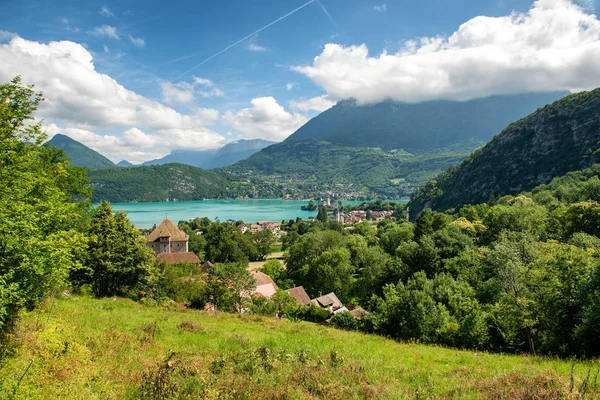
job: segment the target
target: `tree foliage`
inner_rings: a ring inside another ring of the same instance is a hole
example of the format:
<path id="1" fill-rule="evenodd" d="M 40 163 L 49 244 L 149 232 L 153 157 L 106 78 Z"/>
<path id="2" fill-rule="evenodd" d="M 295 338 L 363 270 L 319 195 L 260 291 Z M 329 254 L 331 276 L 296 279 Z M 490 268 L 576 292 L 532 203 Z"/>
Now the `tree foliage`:
<path id="1" fill-rule="evenodd" d="M 86 240 L 80 229 L 85 223 L 89 192 L 84 172 L 80 169 L 72 167 L 62 151 L 41 146 L 47 136 L 42 132 L 41 123 L 34 120 L 33 115 L 43 98 L 41 94 L 35 93 L 32 86 L 22 86 L 20 77 L 15 77 L 11 83 L 0 85 L 0 192 L 0 331 L 9 327 L 22 307 L 32 308 L 53 290 L 65 285 L 70 268 L 78 264 L 77 256 L 84 248 Z"/>
<path id="2" fill-rule="evenodd" d="M 90 284 L 95 295 L 100 297 L 105 296 L 120 295 L 135 296 L 135 292 L 152 285 L 157 275 L 154 252 L 146 246 L 145 240 L 127 218 L 125 213 L 121 211 L 114 214 L 112 208 L 108 202 L 103 202 L 94 211 L 90 224 L 88 246 L 83 268 L 75 272 L 74 279 L 78 284 Z"/>

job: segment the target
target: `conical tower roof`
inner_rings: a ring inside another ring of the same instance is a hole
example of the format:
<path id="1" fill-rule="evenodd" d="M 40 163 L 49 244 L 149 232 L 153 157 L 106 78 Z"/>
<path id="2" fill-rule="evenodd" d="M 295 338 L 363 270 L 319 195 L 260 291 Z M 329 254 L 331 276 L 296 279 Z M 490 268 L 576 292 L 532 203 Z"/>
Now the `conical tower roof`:
<path id="1" fill-rule="evenodd" d="M 188 239 L 188 235 L 184 232 L 175 224 L 166 217 L 153 231 L 147 238 L 147 243 L 153 242 L 157 240 L 161 237 L 170 237 L 172 241 L 184 241 Z"/>

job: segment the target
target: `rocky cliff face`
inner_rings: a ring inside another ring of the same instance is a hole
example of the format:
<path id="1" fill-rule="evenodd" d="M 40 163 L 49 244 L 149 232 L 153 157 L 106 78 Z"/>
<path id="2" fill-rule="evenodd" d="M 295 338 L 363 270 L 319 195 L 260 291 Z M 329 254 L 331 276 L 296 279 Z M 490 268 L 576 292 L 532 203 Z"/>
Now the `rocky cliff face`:
<path id="1" fill-rule="evenodd" d="M 484 147 L 476 151 L 462 163 L 437 177 L 416 193 L 410 205 L 412 215 L 416 216 L 423 208 L 430 207 L 439 211 L 464 205 L 484 202 L 495 196 L 518 193 L 549 181 L 553 178 L 571 171 L 588 167 L 597 162 L 600 137 L 600 89 L 568 96 L 510 125 Z"/>

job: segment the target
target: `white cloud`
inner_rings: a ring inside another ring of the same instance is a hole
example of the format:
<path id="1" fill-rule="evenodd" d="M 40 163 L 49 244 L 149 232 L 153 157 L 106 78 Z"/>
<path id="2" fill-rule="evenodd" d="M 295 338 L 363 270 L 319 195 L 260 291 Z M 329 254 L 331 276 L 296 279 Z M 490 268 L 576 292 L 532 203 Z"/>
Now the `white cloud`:
<path id="1" fill-rule="evenodd" d="M 386 2 L 381 5 L 376 5 L 372 8 L 376 11 L 381 12 L 386 12 L 387 10 Z"/>
<path id="2" fill-rule="evenodd" d="M 118 35 L 117 28 L 115 27 L 110 26 L 106 25 L 101 25 L 103 26 L 98 26 L 93 28 L 89 33 L 96 36 L 104 36 L 119 40 L 120 36 Z"/>
<path id="3" fill-rule="evenodd" d="M 297 83 L 287 83 L 286 86 L 287 90 L 290 91 L 295 87 L 297 86 Z"/>
<path id="4" fill-rule="evenodd" d="M 250 38 L 248 42 L 247 49 L 254 52 L 264 52 L 268 50 L 264 47 L 257 44 L 256 45 L 256 41 L 257 37 L 255 36 L 251 38 Z"/>
<path id="5" fill-rule="evenodd" d="M 142 38 L 136 38 L 130 35 L 129 34 L 129 38 L 132 43 L 133 44 L 138 47 L 144 47 L 145 45 L 145 40 Z"/>
<path id="6" fill-rule="evenodd" d="M 203 86 L 210 87 L 214 86 L 214 84 L 211 80 L 199 77 L 193 76 L 194 85 L 195 84 L 201 85 Z"/>
<path id="7" fill-rule="evenodd" d="M 34 84 L 36 90 L 43 92 L 45 99 L 36 115 L 46 120 L 49 133 L 62 132 L 103 153 L 114 161 L 124 158 L 125 152 L 132 152 L 137 159 L 129 157 L 129 161 L 141 161 L 152 158 L 175 148 L 203 149 L 216 148 L 227 143 L 224 137 L 206 128 L 214 120 L 204 121 L 201 114 L 184 115 L 169 107 L 127 89 L 110 77 L 95 70 L 92 55 L 81 45 L 70 41 L 50 42 L 46 44 L 15 37 L 7 44 L 0 44 L 0 82 L 6 82 L 21 73 L 25 84 Z M 141 143 L 155 143 L 154 147 L 142 149 Z M 142 137 L 140 131 L 155 141 Z M 101 135 L 94 132 L 110 132 Z"/>
<path id="8" fill-rule="evenodd" d="M 195 94 L 197 94 L 204 98 L 215 97 L 223 97 L 224 93 L 220 88 L 214 87 L 214 83 L 207 79 L 197 77 L 193 77 L 193 83 L 182 82 L 178 83 L 174 83 L 167 81 L 160 82 L 163 96 L 163 100 L 169 103 L 188 103 L 193 101 Z M 201 90 L 196 87 L 200 86 L 209 89 L 207 90 Z"/>
<path id="9" fill-rule="evenodd" d="M 214 97 L 222 97 L 224 96 L 224 92 L 219 88 L 213 88 L 213 89 L 206 91 L 197 91 L 197 92 L 200 96 L 205 98 Z"/>
<path id="10" fill-rule="evenodd" d="M 19 36 L 15 33 L 3 30 L 0 30 L 0 42 L 3 41 L 8 41 L 12 39 L 14 37 Z"/>
<path id="11" fill-rule="evenodd" d="M 248 50 L 256 52 L 263 52 L 267 50 L 266 48 L 251 42 L 249 42 L 247 47 L 248 49 Z"/>
<path id="12" fill-rule="evenodd" d="M 223 116 L 223 120 L 227 123 L 234 129 L 243 133 L 247 138 L 261 138 L 278 141 L 282 140 L 291 134 L 301 126 L 307 122 L 307 118 L 301 114 L 287 112 L 273 97 L 254 98 L 251 102 L 252 107 L 243 109 L 235 113 L 230 111 L 226 112 Z"/>
<path id="13" fill-rule="evenodd" d="M 321 96 L 315 97 L 309 99 L 297 100 L 299 101 L 294 100 L 290 101 L 290 105 L 291 109 L 295 111 L 302 112 L 314 111 L 321 112 L 326 110 L 330 108 L 336 104 L 336 101 L 331 99 L 326 94 Z"/>
<path id="14" fill-rule="evenodd" d="M 164 148 L 162 149 L 152 150 L 144 149 L 144 151 L 140 151 L 139 146 L 130 144 L 132 139 L 135 141 L 135 128 L 132 128 L 132 132 L 127 139 L 122 138 L 114 135 L 99 135 L 88 129 L 74 126 L 59 126 L 52 123 L 44 125 L 44 129 L 50 138 L 58 133 L 66 135 L 73 139 L 82 143 L 94 150 L 104 155 L 110 155 L 111 161 L 116 162 L 123 160 L 127 160 L 133 163 L 141 163 L 148 160 L 164 157 L 170 152 Z M 144 132 L 138 131 L 142 134 Z"/>
<path id="15" fill-rule="evenodd" d="M 103 49 L 105 53 L 109 53 L 110 52 L 109 48 L 105 45 L 103 45 Z"/>
<path id="16" fill-rule="evenodd" d="M 458 30 L 448 37 L 431 37 L 406 42 L 404 48 L 395 54 L 383 53 L 377 56 L 370 56 L 366 45 L 345 47 L 337 44 L 328 44 L 311 65 L 291 68 L 309 77 L 333 98 L 339 99 L 356 98 L 362 103 L 378 102 L 387 99 L 412 102 L 443 98 L 463 100 L 495 94 L 565 90 L 576 91 L 600 87 L 600 21 L 577 5 L 566 0 L 536 0 L 528 13 L 516 13 L 502 17 L 476 17 L 461 25 Z"/>
<path id="17" fill-rule="evenodd" d="M 200 120 L 207 126 L 213 125 L 219 120 L 220 114 L 218 110 L 209 108 L 198 108 L 195 112 L 195 116 Z"/>
<path id="18" fill-rule="evenodd" d="M 126 144 L 136 147 L 146 148 L 150 148 L 156 145 L 159 138 L 155 138 L 151 136 L 146 134 L 138 128 L 134 127 L 124 132 L 123 139 Z"/>
<path id="19" fill-rule="evenodd" d="M 100 14 L 106 17 L 115 17 L 114 12 L 113 14 L 107 6 L 103 6 L 98 12 Z"/>
<path id="20" fill-rule="evenodd" d="M 162 91 L 163 100 L 169 103 L 186 103 L 191 102 L 194 98 L 193 85 L 184 82 L 176 84 L 174 84 L 168 81 L 165 81 L 160 83 Z"/>

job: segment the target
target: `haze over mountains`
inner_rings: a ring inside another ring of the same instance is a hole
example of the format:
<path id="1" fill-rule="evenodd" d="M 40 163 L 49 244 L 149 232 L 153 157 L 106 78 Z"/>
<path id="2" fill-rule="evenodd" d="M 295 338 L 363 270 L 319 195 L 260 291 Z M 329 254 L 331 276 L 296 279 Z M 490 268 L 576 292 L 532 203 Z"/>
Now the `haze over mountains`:
<path id="1" fill-rule="evenodd" d="M 171 163 L 184 164 L 205 169 L 211 169 L 226 166 L 247 158 L 258 151 L 274 143 L 276 143 L 260 139 L 254 140 L 240 140 L 236 142 L 230 143 L 219 149 L 202 151 L 186 150 L 174 150 L 168 155 L 160 159 L 148 161 L 142 164 L 143 166 L 160 165 Z M 78 166 L 86 168 L 132 167 L 136 166 L 125 159 L 116 164 L 111 161 L 99 153 L 63 134 L 56 134 L 48 143 L 65 150 L 66 155 L 72 159 L 72 164 Z"/>
<path id="2" fill-rule="evenodd" d="M 240 140 L 236 142 L 230 143 L 219 149 L 213 150 L 198 151 L 188 150 L 174 150 L 168 155 L 162 158 L 145 162 L 141 165 L 163 165 L 169 163 L 178 163 L 185 164 L 205 169 L 210 169 L 227 166 L 247 158 L 266 147 L 275 143 L 275 142 L 259 139 L 252 140 Z"/>

